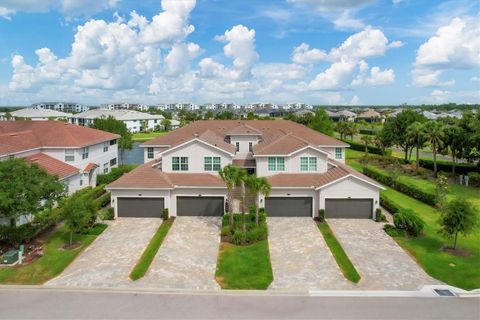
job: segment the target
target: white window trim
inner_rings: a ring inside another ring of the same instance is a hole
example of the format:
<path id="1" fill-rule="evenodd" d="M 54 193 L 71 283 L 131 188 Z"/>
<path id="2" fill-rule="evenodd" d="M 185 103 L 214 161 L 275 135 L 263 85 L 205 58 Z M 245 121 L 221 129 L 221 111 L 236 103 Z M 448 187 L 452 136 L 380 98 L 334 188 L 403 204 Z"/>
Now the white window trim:
<path id="1" fill-rule="evenodd" d="M 267 168 L 269 172 L 285 172 L 286 170 L 286 162 L 285 157 L 279 156 L 271 156 L 267 158 Z M 281 158 L 282 160 L 283 158 L 283 170 L 279 170 L 278 168 L 278 164 L 277 160 Z M 273 169 L 270 168 L 269 161 L 270 157 L 271 158 L 275 159 L 275 168 Z"/>
<path id="2" fill-rule="evenodd" d="M 216 155 L 206 155 L 204 156 L 203 157 L 203 167 L 204 171 L 209 172 L 215 172 L 219 171 L 222 167 L 222 160 L 220 156 Z M 209 170 L 205 169 L 205 158 L 210 158 L 211 160 L 211 170 Z M 214 169 L 214 163 L 213 159 L 216 158 L 217 158 L 220 160 L 219 163 L 220 168 L 217 170 Z"/>

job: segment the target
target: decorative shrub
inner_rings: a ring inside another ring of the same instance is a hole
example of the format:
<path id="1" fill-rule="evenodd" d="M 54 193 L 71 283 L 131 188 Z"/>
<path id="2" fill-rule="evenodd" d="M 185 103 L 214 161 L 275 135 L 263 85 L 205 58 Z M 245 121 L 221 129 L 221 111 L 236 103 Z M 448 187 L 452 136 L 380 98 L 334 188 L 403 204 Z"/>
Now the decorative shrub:
<path id="1" fill-rule="evenodd" d="M 394 214 L 401 209 L 400 208 L 400 207 L 393 202 L 387 197 L 380 193 L 380 205 L 386 209 L 391 213 Z"/>
<path id="2" fill-rule="evenodd" d="M 93 199 L 95 207 L 98 208 L 102 208 L 110 204 L 111 198 L 111 194 L 109 191 L 98 198 L 94 200 Z"/>
<path id="3" fill-rule="evenodd" d="M 389 236 L 394 237 L 404 237 L 405 235 L 405 230 L 396 228 L 395 226 L 389 224 L 385 224 L 383 229 Z"/>
<path id="4" fill-rule="evenodd" d="M 255 204 L 250 204 L 248 208 L 248 212 L 251 214 L 255 214 L 256 210 L 256 208 Z"/>
<path id="5" fill-rule="evenodd" d="M 399 229 L 403 229 L 409 234 L 413 236 L 418 236 L 424 227 L 424 221 L 419 217 L 416 214 L 413 210 L 409 209 L 400 209 L 393 217 L 395 227 Z"/>
<path id="6" fill-rule="evenodd" d="M 480 172 L 479 168 L 474 164 L 468 163 L 455 163 L 455 173 L 460 174 L 464 174 L 472 172 Z M 453 162 L 449 161 L 437 160 L 437 171 L 452 172 Z M 433 160 L 429 159 L 419 159 L 419 165 L 424 168 L 432 170 L 434 169 L 434 165 Z"/>
<path id="7" fill-rule="evenodd" d="M 380 208 L 377 208 L 375 212 L 376 212 L 376 222 L 383 222 L 387 221 L 386 216 L 385 216 Z"/>
<path id="8" fill-rule="evenodd" d="M 138 166 L 139 165 L 130 164 L 128 165 L 121 165 L 115 168 L 112 168 L 110 172 L 106 174 L 101 174 L 97 175 L 97 186 L 103 184 L 108 184 L 116 180 L 126 173 L 129 172 Z"/>
<path id="9" fill-rule="evenodd" d="M 477 187 L 480 187 L 480 173 L 472 172 L 471 172 L 468 174 L 469 178 L 469 185 Z"/>
<path id="10" fill-rule="evenodd" d="M 102 216 L 102 220 L 114 220 L 114 208 L 110 207 L 111 208 L 108 208 L 104 211 Z"/>
<path id="11" fill-rule="evenodd" d="M 164 221 L 168 219 L 169 217 L 169 210 L 168 208 L 164 208 L 162 211 L 162 218 Z"/>
<path id="12" fill-rule="evenodd" d="M 361 128 L 359 131 L 360 134 L 367 135 L 375 135 L 380 131 L 379 129 L 375 129 Z"/>
<path id="13" fill-rule="evenodd" d="M 266 223 L 266 215 L 263 213 L 259 214 L 259 225 L 257 226 L 255 222 L 255 213 L 245 215 L 246 225 L 246 229 L 247 231 L 244 235 L 243 230 L 242 214 L 234 214 L 234 222 L 233 226 L 229 226 L 229 215 L 224 215 L 222 219 L 222 226 L 221 233 L 222 241 L 232 243 L 238 245 L 246 245 L 254 243 L 263 240 L 267 239 L 268 235 L 268 231 Z"/>
<path id="14" fill-rule="evenodd" d="M 325 220 L 325 210 L 323 209 L 319 209 L 318 212 L 318 221 L 320 222 L 324 222 Z"/>
<path id="15" fill-rule="evenodd" d="M 426 192 L 416 187 L 416 186 L 405 183 L 398 180 L 389 175 L 374 169 L 370 167 L 363 167 L 363 173 L 373 179 L 381 183 L 391 187 L 396 190 L 406 194 L 414 198 L 432 206 L 435 206 L 437 198 L 435 193 Z"/>
<path id="16" fill-rule="evenodd" d="M 363 144 L 348 140 L 341 140 L 349 144 L 351 149 L 353 150 L 365 152 L 365 145 Z M 377 147 L 372 145 L 368 145 L 367 148 L 368 148 L 368 152 L 374 154 L 383 155 L 381 149 Z M 386 149 L 385 150 L 385 155 L 389 156 L 392 154 L 392 150 L 388 148 Z"/>

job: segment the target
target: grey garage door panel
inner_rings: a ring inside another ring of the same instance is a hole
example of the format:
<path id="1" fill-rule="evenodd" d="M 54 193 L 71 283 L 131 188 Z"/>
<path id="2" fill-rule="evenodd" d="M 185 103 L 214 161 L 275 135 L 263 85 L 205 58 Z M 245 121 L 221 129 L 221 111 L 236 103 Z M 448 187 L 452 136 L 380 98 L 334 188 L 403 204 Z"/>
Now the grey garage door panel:
<path id="1" fill-rule="evenodd" d="M 312 217 L 313 197 L 267 197 L 265 200 L 265 210 L 268 216 L 275 217 Z"/>
<path id="2" fill-rule="evenodd" d="M 325 214 L 326 218 L 346 218 L 355 219 L 368 218 L 372 218 L 373 206 L 373 199 L 325 199 Z"/>
<path id="3" fill-rule="evenodd" d="M 124 197 L 120 198 L 117 198 L 117 203 L 118 217 L 124 217 L 147 218 L 152 218 L 150 217 L 160 218 L 164 207 L 164 198 L 131 198 Z"/>
<path id="4" fill-rule="evenodd" d="M 224 212 L 224 197 L 204 197 L 192 196 L 190 197 L 184 196 L 182 197 L 177 197 L 177 216 L 222 216 Z"/>

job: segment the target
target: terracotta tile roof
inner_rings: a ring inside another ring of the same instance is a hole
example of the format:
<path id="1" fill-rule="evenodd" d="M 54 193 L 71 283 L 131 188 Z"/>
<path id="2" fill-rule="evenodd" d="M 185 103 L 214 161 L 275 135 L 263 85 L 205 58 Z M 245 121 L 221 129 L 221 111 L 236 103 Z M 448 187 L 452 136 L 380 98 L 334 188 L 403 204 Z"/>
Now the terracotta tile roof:
<path id="1" fill-rule="evenodd" d="M 157 168 L 152 166 L 157 161 L 153 161 L 146 163 L 125 174 L 115 181 L 106 186 L 109 188 L 172 188 L 173 186 L 171 182 L 165 174 L 161 170 Z"/>
<path id="2" fill-rule="evenodd" d="M 223 139 L 231 131 L 240 126 L 248 126 L 260 132 L 262 141 L 258 144 L 268 144 L 289 133 L 305 140 L 310 144 L 317 146 L 349 146 L 345 143 L 296 123 L 288 120 L 203 120 L 199 121 L 195 121 L 188 125 L 171 132 L 167 134 L 153 139 L 144 143 L 143 146 L 152 146 L 165 145 L 170 146 L 178 144 L 181 141 L 189 141 L 195 134 L 199 135 L 208 130 L 212 131 Z"/>
<path id="3" fill-rule="evenodd" d="M 295 151 L 310 145 L 308 142 L 302 139 L 291 134 L 286 134 L 271 142 L 267 144 L 258 144 L 254 146 L 253 150 L 255 155 L 286 155 L 290 154 Z"/>
<path id="4" fill-rule="evenodd" d="M 83 172 L 89 172 L 96 167 L 98 167 L 98 165 L 94 163 L 88 163 L 86 167 L 83 170 Z"/>
<path id="5" fill-rule="evenodd" d="M 213 174 L 205 173 L 164 173 L 172 183 L 175 186 L 179 186 L 179 187 L 183 186 L 206 187 L 225 187 L 224 182 L 217 176 Z"/>
<path id="6" fill-rule="evenodd" d="M 49 173 L 57 176 L 61 179 L 65 178 L 72 175 L 79 173 L 80 170 L 77 168 L 64 162 L 49 156 L 43 153 L 38 153 L 25 157 L 24 159 L 33 164 L 34 163 L 45 169 Z"/>
<path id="7" fill-rule="evenodd" d="M 255 159 L 233 159 L 232 164 L 236 166 L 247 168 L 254 168 L 256 167 L 256 163 Z"/>
<path id="8" fill-rule="evenodd" d="M 226 132 L 226 135 L 260 135 L 263 133 L 247 124 L 243 123 Z"/>
<path id="9" fill-rule="evenodd" d="M 113 139 L 119 138 L 121 136 L 112 133 L 57 121 L 0 121 L 0 155 L 9 154 L 25 150 L 43 147 L 82 147 Z"/>
<path id="10" fill-rule="evenodd" d="M 235 146 L 231 144 L 226 142 L 223 138 L 212 131 L 208 130 L 200 134 L 198 138 L 203 141 L 211 145 L 213 145 L 229 153 L 234 154 L 235 152 Z"/>

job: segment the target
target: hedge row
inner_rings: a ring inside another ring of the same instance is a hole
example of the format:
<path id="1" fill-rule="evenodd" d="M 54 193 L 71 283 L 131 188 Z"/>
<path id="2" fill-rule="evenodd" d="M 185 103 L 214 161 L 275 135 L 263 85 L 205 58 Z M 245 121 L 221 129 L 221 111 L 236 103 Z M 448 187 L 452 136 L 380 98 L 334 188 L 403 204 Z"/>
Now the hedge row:
<path id="1" fill-rule="evenodd" d="M 458 174 L 465 174 L 471 172 L 480 172 L 480 168 L 473 164 L 467 163 L 455 163 L 455 172 Z M 453 162 L 447 161 L 437 160 L 437 167 L 438 171 L 451 172 L 453 167 Z M 434 165 L 433 160 L 429 159 L 419 159 L 419 165 L 424 168 L 432 170 L 434 169 Z"/>
<path id="2" fill-rule="evenodd" d="M 347 140 L 341 140 L 349 144 L 351 149 L 364 152 L 365 150 L 365 145 L 363 144 Z M 383 155 L 381 149 L 375 146 L 369 145 L 367 147 L 369 153 Z M 385 152 L 387 156 L 390 156 L 392 154 L 392 150 L 390 149 L 386 149 Z"/>
<path id="3" fill-rule="evenodd" d="M 391 213 L 393 214 L 397 212 L 401 209 L 398 205 L 393 202 L 386 196 L 382 193 L 380 193 L 380 205 L 386 209 Z"/>
<path id="4" fill-rule="evenodd" d="M 116 180 L 126 173 L 129 172 L 138 166 L 139 165 L 130 164 L 128 165 L 120 165 L 119 167 L 113 168 L 110 170 L 112 171 L 107 174 L 99 174 L 97 177 L 97 186 L 100 185 L 104 184 L 105 185 L 110 183 Z"/>
<path id="5" fill-rule="evenodd" d="M 359 130 L 360 135 L 361 134 L 368 135 L 375 135 L 381 130 L 375 129 L 369 129 L 363 128 Z"/>
<path id="6" fill-rule="evenodd" d="M 108 192 L 99 197 L 94 200 L 93 201 L 95 205 L 98 209 L 102 208 L 106 206 L 110 203 L 111 199 L 111 194 L 112 193 Z"/>
<path id="7" fill-rule="evenodd" d="M 480 173 L 472 172 L 470 173 L 469 174 L 469 184 L 472 186 L 480 187 Z"/>
<path id="8" fill-rule="evenodd" d="M 436 195 L 433 193 L 426 192 L 417 188 L 417 187 L 400 181 L 395 179 L 389 175 L 369 167 L 363 167 L 363 173 L 373 179 L 379 182 L 391 187 L 396 190 L 406 194 L 414 198 L 432 206 L 436 206 Z"/>

